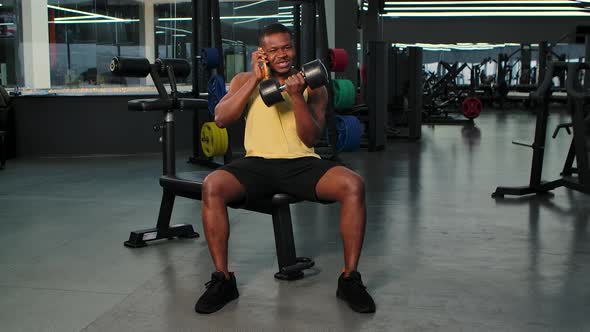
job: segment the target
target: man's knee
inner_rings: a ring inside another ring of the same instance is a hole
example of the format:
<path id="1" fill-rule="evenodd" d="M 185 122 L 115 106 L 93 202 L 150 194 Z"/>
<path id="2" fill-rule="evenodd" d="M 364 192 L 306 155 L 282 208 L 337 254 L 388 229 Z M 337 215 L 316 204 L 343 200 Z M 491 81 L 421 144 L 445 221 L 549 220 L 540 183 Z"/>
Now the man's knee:
<path id="1" fill-rule="evenodd" d="M 225 201 L 224 190 L 225 182 L 222 175 L 214 172 L 206 177 L 203 182 L 202 189 L 202 198 L 204 203 L 210 202 L 214 200 L 220 200 Z"/>
<path id="2" fill-rule="evenodd" d="M 244 190 L 241 185 L 233 175 L 224 171 L 215 171 L 210 174 L 204 179 L 202 187 L 202 199 L 204 204 L 207 204 L 211 202 L 218 201 L 222 202 L 226 204 L 240 196 Z"/>
<path id="3" fill-rule="evenodd" d="M 365 186 L 364 179 L 356 173 L 351 173 L 351 174 L 343 178 L 342 185 L 343 186 L 342 191 L 342 199 L 345 200 L 350 199 L 358 201 L 364 201 L 365 193 Z"/>

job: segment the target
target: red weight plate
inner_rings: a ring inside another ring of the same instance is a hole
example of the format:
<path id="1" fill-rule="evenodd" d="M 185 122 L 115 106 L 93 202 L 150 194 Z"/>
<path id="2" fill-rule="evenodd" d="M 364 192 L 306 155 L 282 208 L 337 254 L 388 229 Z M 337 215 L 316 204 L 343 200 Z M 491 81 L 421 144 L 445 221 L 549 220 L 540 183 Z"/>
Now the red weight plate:
<path id="1" fill-rule="evenodd" d="M 330 61 L 330 70 L 334 72 L 341 72 L 345 70 L 348 64 L 348 56 L 346 50 L 337 48 L 332 48 L 334 49 L 329 49 Z"/>
<path id="2" fill-rule="evenodd" d="M 483 107 L 481 102 L 478 98 L 474 97 L 468 97 L 463 101 L 462 106 L 463 113 L 466 118 L 471 119 L 477 118 L 480 114 L 482 110 Z"/>

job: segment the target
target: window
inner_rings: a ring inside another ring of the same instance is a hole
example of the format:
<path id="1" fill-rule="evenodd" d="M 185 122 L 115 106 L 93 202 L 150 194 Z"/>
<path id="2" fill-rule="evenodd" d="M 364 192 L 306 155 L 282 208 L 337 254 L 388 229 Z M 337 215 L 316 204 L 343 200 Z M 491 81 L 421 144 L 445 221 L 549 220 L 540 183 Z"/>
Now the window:
<path id="1" fill-rule="evenodd" d="M 274 23 L 281 23 L 292 29 L 293 25 L 293 1 L 286 1 L 263 0 L 261 1 L 246 1 L 220 2 L 220 11 L 222 30 L 223 46 L 226 63 L 226 74 L 227 80 L 231 80 L 237 73 L 250 69 L 251 53 L 258 48 L 258 31 L 266 25 Z"/>
<path id="2" fill-rule="evenodd" d="M 18 40 L 19 40 L 17 27 L 18 27 L 17 17 L 16 13 L 18 12 L 16 0 L 6 1 L 8 0 L 2 0 L 0 3 L 0 85 L 10 87 L 16 85 L 17 77 L 16 78 Z"/>
<path id="3" fill-rule="evenodd" d="M 193 39 L 192 4 L 190 0 L 183 1 L 174 1 L 164 4 L 159 4 L 155 6 L 154 25 L 155 34 L 156 58 L 174 58 L 187 59 L 192 67 L 192 47 Z M 179 83 L 191 83 L 193 78 L 189 75 L 186 81 Z"/>
<path id="4" fill-rule="evenodd" d="M 140 13 L 142 9 L 138 2 L 130 0 L 108 1 L 75 1 L 49 0 L 47 5 L 48 19 L 51 87 L 78 87 L 128 83 L 110 74 L 108 66 L 113 56 L 144 56 L 140 42 Z"/>
<path id="5" fill-rule="evenodd" d="M 113 56 L 146 57 L 151 60 L 158 58 L 185 58 L 192 64 L 193 50 L 193 0 L 159 0 L 146 2 L 137 0 L 0 0 L 0 84 L 11 87 L 20 87 L 28 93 L 58 93 L 72 89 L 87 93 L 90 89 L 100 92 L 109 89 L 116 93 L 124 93 L 128 87 L 153 88 L 144 78 L 122 78 L 111 75 L 108 67 Z M 260 0 L 256 1 L 220 1 L 221 30 L 226 69 L 226 77 L 228 81 L 238 73 L 249 69 L 250 55 L 257 47 L 257 32 L 266 25 L 277 21 L 292 27 L 292 1 Z M 178 83 L 192 86 L 192 76 Z"/>

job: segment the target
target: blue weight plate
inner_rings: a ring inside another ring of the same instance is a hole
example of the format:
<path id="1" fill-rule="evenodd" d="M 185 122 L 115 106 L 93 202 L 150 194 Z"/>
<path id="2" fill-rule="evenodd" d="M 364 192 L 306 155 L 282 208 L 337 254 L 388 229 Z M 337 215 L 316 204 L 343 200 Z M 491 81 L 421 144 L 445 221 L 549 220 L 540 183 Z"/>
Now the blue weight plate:
<path id="1" fill-rule="evenodd" d="M 362 132 L 362 128 L 359 121 L 357 117 L 351 116 L 343 116 L 337 115 L 336 118 L 337 122 L 338 136 L 338 140 L 336 148 L 338 152 L 345 151 L 354 151 L 360 147 L 360 141 Z"/>
<path id="2" fill-rule="evenodd" d="M 220 62 L 219 59 L 220 56 L 219 51 L 217 48 L 204 48 L 202 51 L 202 61 L 205 66 L 210 69 L 218 67 Z"/>
<path id="3" fill-rule="evenodd" d="M 213 75 L 208 82 L 208 108 L 211 115 L 214 115 L 216 106 L 219 102 L 226 94 L 226 88 L 224 80 L 221 75 Z"/>

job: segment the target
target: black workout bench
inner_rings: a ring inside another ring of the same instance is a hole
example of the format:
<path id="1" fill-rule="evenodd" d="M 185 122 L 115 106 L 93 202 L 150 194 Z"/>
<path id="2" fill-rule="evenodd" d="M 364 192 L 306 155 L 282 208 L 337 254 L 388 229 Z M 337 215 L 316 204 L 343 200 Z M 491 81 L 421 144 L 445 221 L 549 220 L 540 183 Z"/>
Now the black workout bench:
<path id="1" fill-rule="evenodd" d="M 127 247 L 137 248 L 147 246 L 147 242 L 162 239 L 185 238 L 195 238 L 200 236 L 191 225 L 183 224 L 169 225 L 175 198 L 177 196 L 198 200 L 202 200 L 202 187 L 204 179 L 211 172 L 207 171 L 190 172 L 177 175 L 175 170 L 174 115 L 174 110 L 184 110 L 207 111 L 208 103 L 206 99 L 178 98 L 175 77 L 180 76 L 186 77 L 191 70 L 186 61 L 177 59 L 169 60 L 158 59 L 155 64 L 150 64 L 146 58 L 127 58 L 117 57 L 111 64 L 111 70 L 114 74 L 122 76 L 144 76 L 151 75 L 159 94 L 159 98 L 130 100 L 127 107 L 132 111 L 163 111 L 164 121 L 154 127 L 162 132 L 161 140 L 163 155 L 163 173 L 159 182 L 163 189 L 163 194 L 156 227 L 131 232 L 129 240 L 124 243 Z M 314 266 L 314 261 L 306 257 L 296 257 L 290 210 L 290 204 L 302 201 L 287 194 L 276 194 L 266 199 L 244 205 L 239 202 L 233 202 L 228 206 L 272 215 L 279 270 L 275 275 L 276 279 L 290 280 L 301 279 L 304 275 L 302 270 L 308 269 Z M 170 96 L 166 91 L 159 75 L 167 76 L 171 89 Z M 333 202 L 322 202 L 328 204 Z"/>

